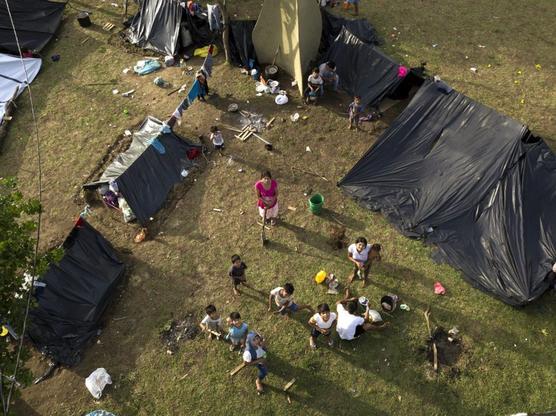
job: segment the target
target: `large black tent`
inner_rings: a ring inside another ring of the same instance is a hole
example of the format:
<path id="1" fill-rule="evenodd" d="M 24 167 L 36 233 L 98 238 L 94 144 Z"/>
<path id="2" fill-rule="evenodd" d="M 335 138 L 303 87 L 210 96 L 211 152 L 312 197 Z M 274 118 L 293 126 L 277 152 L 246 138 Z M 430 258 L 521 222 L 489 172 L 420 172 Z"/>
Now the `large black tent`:
<path id="1" fill-rule="evenodd" d="M 547 275 L 556 258 L 556 157 L 543 141 L 533 136 L 525 126 L 482 105 L 440 83 L 427 81 L 402 113 L 339 184 L 344 190 L 372 210 L 381 210 L 405 235 L 424 238 L 438 247 L 437 256 L 459 270 L 471 284 L 512 305 L 523 305 L 540 296 L 550 284 Z"/>
<path id="2" fill-rule="evenodd" d="M 135 15 L 129 28 L 126 33 L 128 40 L 139 47 L 152 50 L 169 55 L 176 55 L 181 48 L 187 47 L 192 44 L 197 46 L 210 44 L 213 38 L 206 19 L 196 16 L 192 16 L 180 5 L 180 1 L 174 0 L 140 0 L 140 11 Z"/>
<path id="3" fill-rule="evenodd" d="M 120 154 L 112 164 L 108 167 L 99 180 L 93 183 L 84 185 L 85 188 L 92 188 L 115 182 L 118 190 L 122 195 L 140 223 L 145 225 L 153 215 L 160 209 L 172 187 L 183 179 L 183 173 L 193 166 L 192 159 L 198 155 L 201 149 L 200 145 L 193 144 L 171 132 L 162 132 L 163 123 L 150 115 L 133 134 L 133 140 L 128 150 Z"/>
<path id="4" fill-rule="evenodd" d="M 36 293 L 37 306 L 30 311 L 30 319 L 28 335 L 36 347 L 56 362 L 67 365 L 73 365 L 79 362 L 82 351 L 92 337 L 96 335 L 101 326 L 101 318 L 116 293 L 116 288 L 123 278 L 125 267 L 108 241 L 84 219 L 80 218 L 63 244 L 64 256 L 58 264 L 51 264 L 49 270 L 38 280 L 46 286 L 37 288 Z"/>
<path id="5" fill-rule="evenodd" d="M 20 45 L 23 50 L 39 51 L 44 48 L 54 35 L 61 22 L 65 5 L 66 3 L 47 1 L 49 0 L 8 0 L 10 10 L 12 15 L 19 40 Z M 0 51 L 19 54 L 12 26 L 5 2 L 1 0 L 0 5 Z"/>
<path id="6" fill-rule="evenodd" d="M 257 60 L 255 50 L 252 39 L 252 33 L 256 23 L 256 20 L 231 20 L 229 23 L 229 37 L 230 57 L 232 62 L 245 68 L 251 68 L 257 65 Z"/>
<path id="7" fill-rule="evenodd" d="M 375 106 L 385 97 L 394 92 L 404 79 L 398 75 L 399 64 L 372 45 L 365 43 L 343 26 L 341 31 L 332 44 L 328 53 L 328 60 L 335 61 L 340 81 L 340 86 L 351 95 L 359 95 L 364 106 Z"/>

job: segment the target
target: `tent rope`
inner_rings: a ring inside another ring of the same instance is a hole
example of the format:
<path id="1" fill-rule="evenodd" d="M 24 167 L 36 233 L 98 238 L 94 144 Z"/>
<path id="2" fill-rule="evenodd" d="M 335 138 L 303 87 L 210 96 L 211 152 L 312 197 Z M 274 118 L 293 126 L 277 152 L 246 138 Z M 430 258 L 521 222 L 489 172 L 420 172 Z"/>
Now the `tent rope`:
<path id="1" fill-rule="evenodd" d="M 23 347 L 24 335 L 26 330 L 35 278 L 36 273 L 39 244 L 41 233 L 42 207 L 42 169 L 40 140 L 37 121 L 28 72 L 26 68 L 20 43 L 8 0 L 4 0 L 16 42 L 22 66 L 24 70 L 29 97 L 36 140 L 37 166 L 38 194 L 38 198 L 40 209 L 38 213 L 36 236 L 32 265 L 31 282 L 27 296 L 24 317 L 20 339 L 17 352 L 15 365 L 7 397 L 3 401 L 3 410 L 4 416 L 8 414 L 11 400 L 21 359 L 21 355 Z M 0 383 L 4 383 L 1 379 Z"/>

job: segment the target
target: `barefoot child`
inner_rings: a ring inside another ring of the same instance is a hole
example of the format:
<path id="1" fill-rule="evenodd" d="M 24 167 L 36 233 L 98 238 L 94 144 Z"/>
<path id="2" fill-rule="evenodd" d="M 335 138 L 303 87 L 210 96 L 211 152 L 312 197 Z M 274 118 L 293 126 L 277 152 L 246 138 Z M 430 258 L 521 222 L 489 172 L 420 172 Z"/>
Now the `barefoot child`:
<path id="1" fill-rule="evenodd" d="M 247 287 L 251 287 L 246 283 L 245 270 L 247 269 L 247 265 L 241 261 L 240 255 L 234 254 L 231 259 L 232 265 L 229 270 L 229 276 L 231 280 L 233 289 L 233 293 L 236 295 L 240 295 L 239 287 L 240 283 Z"/>
<path id="2" fill-rule="evenodd" d="M 229 348 L 231 352 L 238 348 L 242 349 L 245 347 L 245 343 L 248 331 L 248 325 L 242 321 L 241 316 L 239 312 L 232 312 L 227 320 L 229 327 L 228 333 L 226 337 L 231 343 Z"/>
<path id="3" fill-rule="evenodd" d="M 212 126 L 210 129 L 211 133 L 210 138 L 213 144 L 215 150 L 217 150 L 221 151 L 224 147 L 224 140 L 221 132 L 217 126 Z"/>
<path id="4" fill-rule="evenodd" d="M 350 104 L 348 108 L 349 112 L 349 129 L 352 129 L 354 127 L 359 130 L 360 118 L 362 114 L 363 110 L 363 106 L 361 104 L 361 96 L 355 96 L 354 101 Z"/>
<path id="5" fill-rule="evenodd" d="M 337 317 L 336 313 L 330 311 L 330 306 L 326 303 L 324 303 L 317 306 L 317 312 L 310 318 L 308 323 L 312 327 L 310 340 L 310 346 L 313 350 L 317 348 L 316 341 L 317 337 L 322 334 L 327 337 L 328 341 L 328 346 L 333 346 L 333 341 L 331 337 L 330 338 L 332 327 Z"/>
<path id="6" fill-rule="evenodd" d="M 289 314 L 294 313 L 301 309 L 305 309 L 313 313 L 314 311 L 310 305 L 303 304 L 297 305 L 293 300 L 294 286 L 290 283 L 285 283 L 283 287 L 277 287 L 270 291 L 268 302 L 268 311 L 271 312 L 272 310 L 272 299 L 274 298 L 275 303 L 278 309 L 275 313 L 280 314 L 287 319 Z"/>
<path id="7" fill-rule="evenodd" d="M 242 357 L 246 366 L 256 366 L 258 370 L 258 373 L 256 381 L 256 390 L 259 395 L 263 393 L 264 389 L 263 381 L 265 378 L 268 372 L 266 365 L 266 346 L 264 340 L 261 335 L 255 332 L 250 332 L 247 338 L 246 347 Z"/>
<path id="8" fill-rule="evenodd" d="M 220 334 L 223 332 L 221 326 L 221 318 L 214 305 L 210 304 L 205 309 L 206 315 L 200 323 L 201 330 L 207 333 L 209 339 L 213 339 L 216 335 L 214 334 Z"/>

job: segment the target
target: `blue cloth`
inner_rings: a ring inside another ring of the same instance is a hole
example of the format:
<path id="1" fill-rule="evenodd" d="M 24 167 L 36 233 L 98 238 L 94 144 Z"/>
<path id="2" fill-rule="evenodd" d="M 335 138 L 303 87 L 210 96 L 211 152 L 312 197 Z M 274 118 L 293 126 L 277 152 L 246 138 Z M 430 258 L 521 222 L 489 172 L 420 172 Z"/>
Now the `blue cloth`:
<path id="1" fill-rule="evenodd" d="M 104 410 L 95 410 L 85 415 L 86 416 L 116 416 L 112 413 Z"/>
<path id="2" fill-rule="evenodd" d="M 166 151 L 164 146 L 156 136 L 155 138 L 151 139 L 150 139 L 148 143 L 154 147 L 160 154 L 165 154 Z"/>
<path id="3" fill-rule="evenodd" d="M 188 94 L 187 98 L 189 101 L 189 103 L 193 103 L 193 102 L 199 95 L 201 90 L 201 86 L 198 80 L 196 79 L 191 88 Z"/>
<path id="4" fill-rule="evenodd" d="M 153 72 L 161 68 L 161 64 L 158 61 L 154 60 L 146 60 L 145 64 L 142 66 L 134 66 L 134 72 L 135 72 L 140 75 L 145 75 Z"/>

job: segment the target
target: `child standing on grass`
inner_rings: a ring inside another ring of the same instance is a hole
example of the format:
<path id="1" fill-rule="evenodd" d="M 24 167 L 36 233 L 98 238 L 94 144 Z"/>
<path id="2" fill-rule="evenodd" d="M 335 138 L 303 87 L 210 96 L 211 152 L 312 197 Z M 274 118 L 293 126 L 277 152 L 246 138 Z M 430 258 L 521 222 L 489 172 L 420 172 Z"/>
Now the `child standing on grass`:
<path id="1" fill-rule="evenodd" d="M 214 333 L 220 334 L 223 332 L 221 326 L 221 318 L 214 305 L 210 304 L 205 309 L 206 315 L 200 323 L 201 331 L 208 333 L 208 338 L 212 340 L 216 336 Z"/>
<path id="2" fill-rule="evenodd" d="M 239 255 L 235 254 L 231 257 L 232 265 L 229 270 L 228 274 L 232 282 L 233 291 L 234 295 L 240 295 L 239 287 L 240 283 L 247 287 L 251 287 L 246 283 L 245 270 L 247 269 L 247 265 L 242 261 Z"/>
<path id="3" fill-rule="evenodd" d="M 213 144 L 215 150 L 217 150 L 221 151 L 224 147 L 224 140 L 221 132 L 218 127 L 219 126 L 212 126 L 210 129 L 211 133 L 210 138 Z"/>
<path id="4" fill-rule="evenodd" d="M 277 287 L 270 291 L 268 302 L 268 311 L 271 312 L 272 310 L 272 299 L 274 298 L 275 303 L 278 309 L 275 313 L 280 314 L 286 319 L 288 318 L 289 314 L 294 313 L 301 309 L 305 309 L 313 313 L 314 311 L 310 305 L 302 304 L 299 305 L 294 302 L 293 298 L 294 286 L 290 283 L 285 283 L 283 287 Z"/>
<path id="5" fill-rule="evenodd" d="M 265 341 L 261 335 L 255 332 L 250 332 L 247 337 L 245 350 L 243 354 L 243 360 L 245 365 L 250 366 L 256 366 L 258 370 L 258 373 L 256 381 L 256 386 L 257 394 L 262 394 L 264 390 L 264 386 L 263 381 L 268 373 L 266 362 L 266 357 L 267 353 Z"/>
<path id="6" fill-rule="evenodd" d="M 311 332 L 311 336 L 309 340 L 311 349 L 317 349 L 316 340 L 321 334 L 328 338 L 328 346 L 333 346 L 333 339 L 330 337 L 331 333 L 332 327 L 337 317 L 336 313 L 330 311 L 330 306 L 326 303 L 318 305 L 317 312 L 309 319 L 308 323 L 312 328 Z"/>
<path id="7" fill-rule="evenodd" d="M 248 332 L 248 325 L 242 321 L 241 316 L 239 312 L 232 312 L 227 320 L 229 327 L 228 333 L 226 337 L 231 343 L 229 348 L 231 352 L 238 348 L 242 349 L 245 347 L 245 343 Z"/>
<path id="8" fill-rule="evenodd" d="M 350 104 L 348 108 L 349 112 L 349 128 L 350 130 L 354 127 L 359 130 L 360 120 L 363 111 L 363 107 L 361 104 L 361 96 L 355 96 L 354 101 Z"/>

